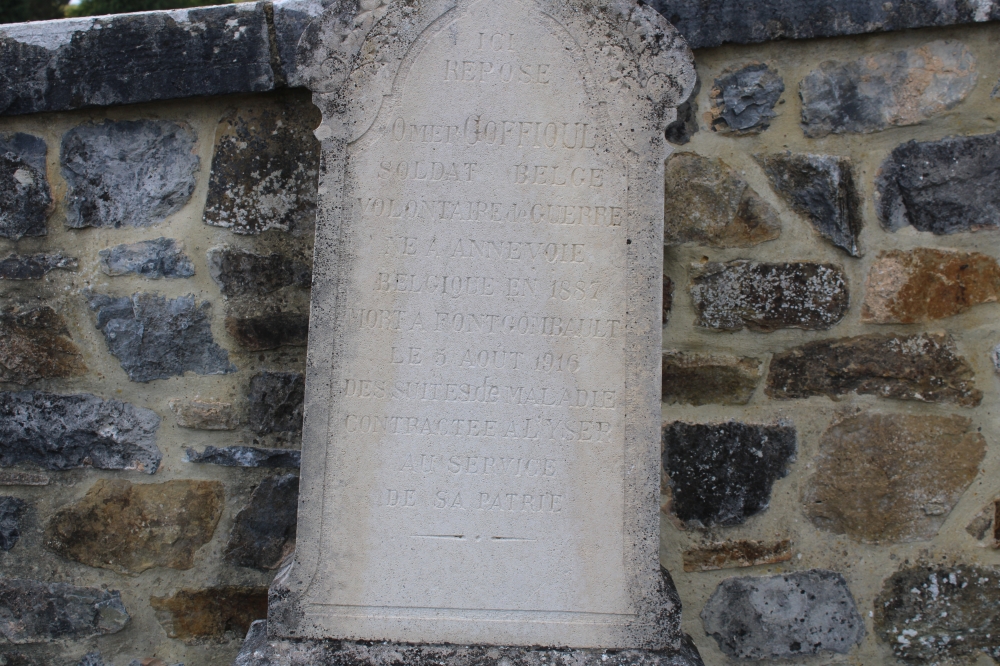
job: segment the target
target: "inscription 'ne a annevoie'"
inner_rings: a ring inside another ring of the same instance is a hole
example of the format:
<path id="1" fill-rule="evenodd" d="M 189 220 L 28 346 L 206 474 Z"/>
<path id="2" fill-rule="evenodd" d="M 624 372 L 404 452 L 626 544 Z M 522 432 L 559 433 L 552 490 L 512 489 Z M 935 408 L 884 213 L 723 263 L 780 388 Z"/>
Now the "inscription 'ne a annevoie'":
<path id="1" fill-rule="evenodd" d="M 692 73 L 662 78 L 633 72 L 637 46 L 615 32 L 665 30 L 654 13 L 627 2 L 607 9 L 541 0 L 459 0 L 454 7 L 390 5 L 365 46 L 349 25 L 350 38 L 326 49 L 311 66 L 317 89 L 329 90 L 323 78 L 344 75 L 351 100 L 323 99 L 329 116 L 316 135 L 333 137 L 325 125 L 349 128 L 350 140 L 324 143 L 328 168 L 320 189 L 324 207 L 318 231 L 304 454 L 324 464 L 303 467 L 303 535 L 294 564 L 275 586 L 291 618 L 271 608 L 276 631 L 359 639 L 503 644 L 664 645 L 675 638 L 662 630 L 666 604 L 652 540 L 633 535 L 656 528 L 656 402 L 657 378 L 649 375 L 628 341 L 638 335 L 659 338 L 637 319 L 636 297 L 658 299 L 657 222 L 638 207 L 662 197 L 662 154 L 646 159 L 647 146 L 662 146 L 662 134 L 637 117 L 608 119 L 607 103 L 661 114 L 671 81 L 687 81 Z M 329 10 L 301 44 L 321 43 L 346 13 Z M 617 53 L 602 70 L 590 56 L 599 51 Z M 518 584 L 482 586 L 483 573 Z M 631 251 L 654 255 L 637 271 Z M 600 49 L 590 43 L 595 27 L 605 36 Z"/>

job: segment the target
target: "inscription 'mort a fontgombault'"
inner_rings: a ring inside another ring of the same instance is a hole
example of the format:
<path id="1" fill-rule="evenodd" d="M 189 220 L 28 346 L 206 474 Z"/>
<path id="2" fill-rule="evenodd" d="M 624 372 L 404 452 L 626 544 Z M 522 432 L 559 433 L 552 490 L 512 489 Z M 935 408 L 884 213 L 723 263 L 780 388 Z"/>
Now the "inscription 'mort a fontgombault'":
<path id="1" fill-rule="evenodd" d="M 343 24 L 343 10 L 331 9 L 306 31 L 299 55 L 326 118 L 316 134 L 324 140 L 325 171 L 321 181 L 298 548 L 294 564 L 276 582 L 271 611 L 272 631 L 289 635 L 428 642 L 666 648 L 677 640 L 656 557 L 658 465 L 658 377 L 653 369 L 660 344 L 656 322 L 661 228 L 651 207 L 662 194 L 662 120 L 691 83 L 690 56 L 680 39 L 655 13 L 634 4 L 581 10 L 574 0 L 461 0 L 456 4 L 389 5 Z M 657 51 L 642 42 L 658 30 Z"/>

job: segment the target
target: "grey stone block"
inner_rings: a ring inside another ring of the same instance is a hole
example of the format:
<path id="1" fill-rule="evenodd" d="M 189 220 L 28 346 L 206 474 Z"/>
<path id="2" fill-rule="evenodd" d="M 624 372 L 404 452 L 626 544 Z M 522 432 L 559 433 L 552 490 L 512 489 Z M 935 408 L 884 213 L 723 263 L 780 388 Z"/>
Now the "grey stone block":
<path id="1" fill-rule="evenodd" d="M 270 91 L 275 85 L 264 2 L 41 22 L 0 26 L 0 79 L 6 82 L 0 90 L 0 115 L 12 115 L 67 110 L 90 106 L 120 105 L 196 96 Z"/>
<path id="2" fill-rule="evenodd" d="M 742 524 L 746 519 L 763 511 L 768 507 L 774 482 L 787 475 L 790 462 L 794 460 L 796 451 L 796 431 L 788 425 L 762 425 L 734 422 L 714 424 L 692 424 L 677 421 L 663 427 L 663 467 L 667 473 L 672 494 L 670 511 L 691 527 L 705 528 L 717 525 L 726 526 Z"/>
<path id="3" fill-rule="evenodd" d="M 289 475 L 265 477 L 253 492 L 249 502 L 237 515 L 227 543 L 224 559 L 231 564 L 263 570 L 276 569 L 294 548 L 296 532 L 299 480 L 296 474 Z"/>
<path id="4" fill-rule="evenodd" d="M 64 639 L 83 639 L 117 632 L 124 628 L 130 617 L 121 600 L 119 592 L 76 586 L 64 583 L 47 583 L 33 580 L 15 579 L 0 579 L 0 636 L 14 644 L 41 643 Z"/>
<path id="5" fill-rule="evenodd" d="M 78 267 L 78 259 L 64 256 L 60 251 L 54 254 L 46 254 L 22 255 L 12 254 L 0 261 L 0 279 L 17 280 L 34 280 L 43 278 L 49 272 L 56 269 L 74 269 Z"/>
<path id="6" fill-rule="evenodd" d="M 989 0 L 982 2 L 940 2 L 936 0 L 912 0 L 889 3 L 878 0 L 844 0 L 836 3 L 793 0 L 652 0 L 650 4 L 676 27 L 694 49 L 714 47 L 727 43 L 747 44 L 782 39 L 802 39 L 894 31 L 925 27 L 953 25 L 1000 20 L 1000 2 Z"/>
<path id="7" fill-rule="evenodd" d="M 825 652 L 846 653 L 864 638 L 866 628 L 842 574 L 820 569 L 768 577 L 740 577 L 726 579 L 717 587 L 701 614 L 705 631 L 715 638 L 721 650 L 731 657 L 742 659 L 793 659 Z"/>
<path id="8" fill-rule="evenodd" d="M 863 225 L 860 197 L 854 181 L 851 159 L 835 156 L 785 153 L 769 155 L 756 155 L 755 159 L 764 169 L 774 188 L 796 212 L 805 217 L 820 235 L 851 256 L 862 256 L 858 241 Z"/>
<path id="9" fill-rule="evenodd" d="M 431 666 L 705 666 L 691 638 L 684 633 L 678 650 L 673 652 L 655 652 L 639 650 L 558 649 L 511 647 L 400 644 L 392 643 L 358 643 L 347 641 L 267 640 L 267 620 L 259 620 L 252 624 L 233 666 L 279 666 L 285 664 L 308 664 L 312 666 Z"/>
<path id="10" fill-rule="evenodd" d="M 115 276 L 134 274 L 149 279 L 172 278 L 188 278 L 195 274 L 194 266 L 189 258 L 183 253 L 183 243 L 172 239 L 161 238 L 129 244 L 120 245 L 99 251 L 101 271 L 108 275 Z"/>
<path id="11" fill-rule="evenodd" d="M 142 382 L 182 375 L 188 370 L 202 375 L 223 374 L 237 371 L 228 359 L 228 352 L 216 344 L 212 336 L 209 315 L 211 306 L 207 300 L 197 305 L 193 295 L 172 299 L 148 293 L 138 293 L 130 297 L 114 297 L 92 293 L 88 297 L 90 307 L 97 313 L 97 328 L 103 332 L 110 351 L 118 360 L 132 381 Z"/>
<path id="12" fill-rule="evenodd" d="M 308 288 L 311 284 L 311 269 L 306 264 L 276 253 L 262 255 L 239 249 L 225 247 L 210 249 L 207 256 L 210 274 L 225 296 L 251 296 L 267 294 L 289 286 Z"/>
<path id="13" fill-rule="evenodd" d="M 256 375 L 251 379 L 248 400 L 246 423 L 250 429 L 260 435 L 283 432 L 299 433 L 302 429 L 304 392 L 305 384 L 303 375 L 296 373 L 281 373 L 263 372 Z"/>
<path id="14" fill-rule="evenodd" d="M 757 134 L 769 127 L 771 119 L 777 115 L 773 110 L 785 89 L 783 81 L 779 75 L 763 63 L 754 63 L 733 71 L 724 72 L 722 76 L 716 80 L 710 97 L 713 105 L 713 128 L 721 132 L 728 132 L 740 135 L 747 134 Z"/>
<path id="15" fill-rule="evenodd" d="M 100 124 L 84 124 L 69 130 L 62 139 L 61 157 L 62 173 L 68 184 L 66 225 L 71 228 L 97 227 L 148 226 L 155 224 L 181 209 L 188 201 L 194 189 L 200 159 L 194 152 L 196 137 L 189 127 L 162 120 L 114 121 L 107 120 Z"/>
<path id="16" fill-rule="evenodd" d="M 952 41 L 936 41 L 900 51 L 870 54 L 851 62 L 826 61 L 800 81 L 799 91 L 802 102 L 802 127 L 807 137 L 818 138 L 833 133 L 870 133 L 896 126 L 914 125 L 945 112 L 963 100 L 975 86 L 978 75 L 974 55 L 963 43 Z"/>
<path id="17" fill-rule="evenodd" d="M 162 456 L 154 441 L 161 420 L 153 411 L 116 400 L 105 400 L 89 394 L 61 395 L 34 391 L 0 393 L 0 466 L 9 467 L 21 462 L 29 462 L 47 469 L 61 470 L 91 466 L 101 469 L 132 469 L 152 474 L 156 472 Z"/>
<path id="18" fill-rule="evenodd" d="M 47 177 L 46 163 L 47 145 L 43 139 L 22 133 L 0 135 L 0 237 L 17 240 L 25 236 L 32 237 L 47 235 L 46 221 L 53 208 L 53 201 Z"/>
<path id="19" fill-rule="evenodd" d="M 20 498 L 9 496 L 1 496 L 0 501 L 0 549 L 6 552 L 11 550 L 20 539 L 20 523 L 22 515 L 28 504 Z"/>
<path id="20" fill-rule="evenodd" d="M 234 446 L 219 448 L 207 446 L 203 452 L 199 453 L 194 449 L 186 449 L 185 461 L 193 463 L 212 464 L 231 467 L 290 468 L 299 468 L 301 455 L 300 450 L 282 449 L 269 449 L 245 446 Z"/>
<path id="21" fill-rule="evenodd" d="M 1000 133 L 985 135 L 947 138 L 939 141 L 927 142 L 910 141 L 897 147 L 883 163 L 876 178 L 876 210 L 882 227 L 889 231 L 895 231 L 909 224 L 918 230 L 939 235 L 1000 227 Z"/>

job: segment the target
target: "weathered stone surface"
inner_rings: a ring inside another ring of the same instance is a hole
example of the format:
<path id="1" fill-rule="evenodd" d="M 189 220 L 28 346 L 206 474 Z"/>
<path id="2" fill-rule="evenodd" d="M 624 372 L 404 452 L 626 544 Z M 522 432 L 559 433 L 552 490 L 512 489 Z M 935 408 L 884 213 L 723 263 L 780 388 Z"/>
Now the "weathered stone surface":
<path id="1" fill-rule="evenodd" d="M 204 218 L 206 224 L 229 228 L 239 234 L 256 234 L 271 229 L 300 232 L 312 229 L 315 221 L 316 193 L 319 164 L 319 143 L 312 131 L 320 122 L 318 110 L 303 96 L 275 102 L 259 102 L 253 107 L 232 111 L 221 121 L 216 134 L 216 141 Z"/>
<path id="2" fill-rule="evenodd" d="M 976 539 L 981 541 L 989 534 L 993 541 L 993 547 L 996 548 L 1000 547 L 997 541 L 997 530 L 1000 524 L 997 520 L 998 514 L 1000 514 L 1000 500 L 994 500 L 981 510 L 965 528 L 966 532 Z"/>
<path id="3" fill-rule="evenodd" d="M 78 265 L 78 259 L 63 256 L 61 252 L 53 254 L 45 254 L 23 255 L 11 254 L 0 261 L 0 279 L 17 280 L 30 280 L 41 279 L 49 272 L 56 269 L 75 269 Z"/>
<path id="4" fill-rule="evenodd" d="M 722 651 L 731 657 L 742 659 L 790 659 L 827 652 L 846 653 L 863 639 L 865 632 L 864 622 L 858 611 L 853 597 L 842 575 L 828 570 L 813 569 L 778 576 L 730 578 L 721 582 L 701 613 L 705 631 L 714 637 Z"/>
<path id="5" fill-rule="evenodd" d="M 679 421 L 663 425 L 663 465 L 668 475 L 671 494 L 670 511 L 689 527 L 702 528 L 743 524 L 746 519 L 768 508 L 773 482 L 787 475 L 789 463 L 794 460 L 796 451 L 796 434 L 794 428 L 784 425 L 762 425 L 733 422 L 713 424 L 692 424 Z"/>
<path id="6" fill-rule="evenodd" d="M 107 16 L 7 25 L 0 28 L 0 76 L 6 83 L 0 94 L 0 114 L 11 115 L 65 110 L 94 105 L 120 105 L 184 97 L 265 91 L 274 88 L 275 78 L 272 68 L 264 5 L 250 4 L 113 16 Z"/>
<path id="7" fill-rule="evenodd" d="M 31 579 L 0 579 L 0 636 L 14 644 L 40 643 L 63 639 L 83 639 L 117 632 L 124 628 L 130 618 L 120 598 L 120 592 L 71 585 L 64 583 L 47 583 Z"/>
<path id="8" fill-rule="evenodd" d="M 952 25 L 1000 19 L 1000 4 L 994 0 L 973 3 L 955 2 L 942 3 L 936 0 L 909 0 L 904 3 L 887 3 L 880 0 L 853 0 L 820 4 L 789 0 L 653 0 L 650 4 L 674 25 L 694 49 L 714 47 L 726 43 L 744 44 L 785 39 L 803 39 L 904 30 L 923 27 Z"/>
<path id="9" fill-rule="evenodd" d="M 0 486 L 18 486 L 22 485 L 29 486 L 44 486 L 49 484 L 50 480 L 47 475 L 33 472 L 19 471 L 0 471 Z"/>
<path id="10" fill-rule="evenodd" d="M 245 446 L 234 446 L 219 448 L 207 446 L 203 452 L 199 453 L 194 449 L 186 449 L 185 461 L 193 463 L 212 464 L 230 467 L 294 468 L 299 468 L 301 454 L 300 450 L 282 449 L 268 449 Z"/>
<path id="11" fill-rule="evenodd" d="M 667 164 L 665 178 L 665 226 L 664 245 L 691 243 L 721 248 L 736 247 L 748 247 L 779 237 L 781 225 L 777 212 L 768 204 L 732 169 L 719 159 L 711 159 L 688 153 L 673 155 Z"/>
<path id="12" fill-rule="evenodd" d="M 996 185 L 1000 176 L 1000 133 L 985 135 L 947 138 L 931 142 L 910 141 L 895 148 L 881 166 L 876 178 L 876 211 L 883 228 L 892 232 L 910 224 L 917 230 L 939 235 L 996 228 L 1000 225 L 1000 191 Z"/>
<path id="13" fill-rule="evenodd" d="M 161 120 L 145 120 L 133 121 L 105 121 L 100 124 L 84 124 L 71 129 L 63 136 L 61 150 L 62 175 L 68 183 L 66 225 L 71 228 L 95 227 L 150 226 L 178 211 L 187 203 L 194 189 L 199 160 L 194 150 L 197 137 L 188 126 Z"/>
<path id="14" fill-rule="evenodd" d="M 290 640 L 268 640 L 266 619 L 253 623 L 233 666 L 276 666 L 283 663 L 316 666 L 435 666 L 705 666 L 690 636 L 683 634 L 678 652 L 657 652 L 637 650 L 602 650 L 440 645 L 418 645 L 378 642 Z"/>
<path id="15" fill-rule="evenodd" d="M 671 310 L 673 305 L 674 287 L 672 280 L 668 276 L 664 275 L 663 280 L 662 299 L 663 297 L 662 316 L 662 325 L 665 326 L 668 324 Z"/>
<path id="16" fill-rule="evenodd" d="M 831 426 L 823 435 L 814 473 L 803 492 L 805 513 L 818 528 L 846 535 L 864 543 L 905 542 L 933 538 L 978 472 L 986 451 L 986 440 L 973 428 L 971 420 L 958 416 L 949 416 L 863 413 L 845 418 Z"/>
<path id="17" fill-rule="evenodd" d="M 683 567 L 686 572 L 717 570 L 728 568 L 747 567 L 784 562 L 792 559 L 791 542 L 787 540 L 768 542 L 756 540 L 741 539 L 706 545 L 683 552 Z"/>
<path id="18" fill-rule="evenodd" d="M 768 155 L 756 155 L 755 159 L 761 164 L 775 189 L 795 211 L 807 219 L 821 236 L 853 257 L 861 256 L 858 241 L 863 225 L 860 196 L 854 181 L 851 162 L 848 158 L 835 156 L 785 153 Z"/>
<path id="19" fill-rule="evenodd" d="M 882 335 L 874 334 L 812 342 L 773 355 L 765 388 L 767 396 L 778 399 L 791 399 L 822 395 L 835 399 L 852 392 L 902 400 L 954 403 L 964 406 L 976 406 L 982 401 L 982 392 L 973 385 L 974 372 L 964 357 L 958 355 L 953 339 L 948 334 Z"/>
<path id="20" fill-rule="evenodd" d="M 991 94 L 992 99 L 1000 99 L 1000 81 L 998 81 Z"/>
<path id="21" fill-rule="evenodd" d="M 27 506 L 26 502 L 20 498 L 9 496 L 0 496 L 0 550 L 10 551 L 20 539 L 20 520 Z"/>
<path id="22" fill-rule="evenodd" d="M 719 132 L 741 135 L 759 134 L 770 126 L 770 120 L 777 116 L 774 108 L 785 89 L 782 78 L 765 63 L 753 63 L 734 70 L 727 70 L 718 78 L 709 94 L 712 105 L 712 129 Z"/>
<path id="23" fill-rule="evenodd" d="M 252 430 L 260 435 L 279 432 L 301 432 L 302 428 L 304 393 L 305 384 L 303 375 L 298 373 L 285 373 L 263 372 L 254 376 L 251 380 L 247 403 L 246 424 Z"/>
<path id="24" fill-rule="evenodd" d="M 81 500 L 58 510 L 46 527 L 47 547 L 63 556 L 90 566 L 110 569 L 119 573 L 138 573 L 154 567 L 189 569 L 193 566 L 195 551 L 211 539 L 224 507 L 224 491 L 222 482 L 179 480 L 150 484 L 134 484 L 125 480 L 98 479 Z"/>
<path id="25" fill-rule="evenodd" d="M 668 142 L 677 145 L 686 145 L 699 130 L 697 98 L 701 88 L 700 78 L 698 79 L 688 99 L 677 108 L 677 119 L 666 128 L 665 137 Z"/>
<path id="26" fill-rule="evenodd" d="M 308 265 L 277 253 L 262 255 L 234 248 L 224 247 L 211 249 L 208 253 L 208 263 L 211 276 L 225 296 L 251 296 L 271 293 L 285 287 L 292 286 L 307 288 L 311 283 L 311 270 Z"/>
<path id="27" fill-rule="evenodd" d="M 117 246 L 99 251 L 101 271 L 110 276 L 133 274 L 149 279 L 172 278 L 186 278 L 195 275 L 194 265 L 183 251 L 183 243 L 175 239 L 162 238 Z"/>
<path id="28" fill-rule="evenodd" d="M 17 240 L 25 236 L 34 237 L 47 235 L 46 221 L 53 208 L 53 201 L 47 178 L 46 164 L 47 146 L 43 139 L 22 133 L 0 135 L 0 237 Z M 0 100 L 4 93 L 0 91 Z"/>
<path id="29" fill-rule="evenodd" d="M 745 328 L 761 332 L 769 332 L 783 328 L 797 328 L 811 330 L 828 329 L 840 322 L 847 313 L 849 300 L 846 276 L 841 268 L 835 265 L 803 262 L 771 264 L 739 260 L 734 262 L 698 264 L 692 266 L 692 281 L 690 289 L 698 325 L 716 330 L 735 331 Z"/>
<path id="30" fill-rule="evenodd" d="M 231 316 L 226 316 L 225 325 L 227 331 L 245 351 L 260 351 L 274 349 L 283 346 L 303 346 L 307 344 L 309 323 L 309 314 L 286 312 L 246 318 Z"/>
<path id="31" fill-rule="evenodd" d="M 21 462 L 29 462 L 53 471 L 90 466 L 102 469 L 132 469 L 152 474 L 156 472 L 162 456 L 155 443 L 155 436 L 161 420 L 153 411 L 116 400 L 103 400 L 91 394 L 60 395 L 35 391 L 0 392 L 0 466 L 9 467 Z"/>
<path id="32" fill-rule="evenodd" d="M 996 302 L 1000 293 L 1000 266 L 994 258 L 978 252 L 958 252 L 921 248 L 909 251 L 893 250 L 881 252 L 871 268 L 867 277 L 861 319 L 867 323 L 919 323 L 950 317 L 981 303 Z"/>
<path id="33" fill-rule="evenodd" d="M 24 384 L 43 378 L 62 378 L 83 374 L 86 370 L 80 351 L 70 338 L 65 319 L 51 308 L 44 306 L 29 310 L 0 310 L 0 381 Z"/>
<path id="34" fill-rule="evenodd" d="M 183 375 L 187 370 L 201 375 L 224 374 L 237 370 L 228 360 L 228 352 L 216 344 L 212 336 L 209 316 L 211 305 L 207 300 L 197 305 L 193 295 L 172 299 L 148 293 L 138 293 L 130 297 L 114 297 L 90 292 L 88 298 L 90 307 L 97 313 L 96 327 L 103 332 L 110 352 L 115 356 L 132 381 L 143 382 Z"/>
<path id="35" fill-rule="evenodd" d="M 916 566 L 898 571 L 886 580 L 874 604 L 876 637 L 890 645 L 896 657 L 910 663 L 953 663 L 950 659 L 957 659 L 961 663 L 968 663 L 973 655 L 984 652 L 995 660 L 1000 658 L 1000 635 L 996 629 L 1000 621 L 1000 569 L 961 564 L 951 565 Z"/>
<path id="36" fill-rule="evenodd" d="M 826 61 L 800 81 L 799 91 L 802 102 L 802 126 L 807 137 L 818 138 L 833 133 L 870 133 L 896 126 L 914 125 L 945 112 L 966 98 L 974 87 L 978 77 L 975 57 L 965 45 L 956 41 L 936 41 L 899 51 L 869 55 L 849 63 Z"/>
<path id="37" fill-rule="evenodd" d="M 86 654 L 76 666 L 107 666 L 99 652 L 92 652 L 87 654 Z"/>
<path id="38" fill-rule="evenodd" d="M 760 359 L 725 355 L 710 355 L 670 351 L 665 351 L 663 355 L 662 372 L 662 401 L 668 403 L 677 403 L 697 405 L 712 404 L 741 405 L 748 403 L 762 376 L 762 367 Z"/>
<path id="39" fill-rule="evenodd" d="M 245 635 L 254 621 L 267 617 L 267 587 L 248 587 L 228 586 L 204 589 L 183 589 L 170 596 L 150 598 L 150 604 L 156 612 L 157 618 L 169 637 L 188 641 L 209 638 L 236 638 Z"/>
<path id="40" fill-rule="evenodd" d="M 232 430 L 236 428 L 239 420 L 235 410 L 231 403 L 204 401 L 196 399 L 190 400 L 173 399 L 168 403 L 171 410 L 175 413 L 178 425 L 187 428 L 206 430 Z"/>
<path id="41" fill-rule="evenodd" d="M 224 558 L 230 564 L 264 570 L 273 570 L 281 564 L 294 548 L 296 528 L 299 482 L 298 476 L 294 474 L 265 477 L 253 492 L 249 502 L 237 515 L 226 548 Z"/>

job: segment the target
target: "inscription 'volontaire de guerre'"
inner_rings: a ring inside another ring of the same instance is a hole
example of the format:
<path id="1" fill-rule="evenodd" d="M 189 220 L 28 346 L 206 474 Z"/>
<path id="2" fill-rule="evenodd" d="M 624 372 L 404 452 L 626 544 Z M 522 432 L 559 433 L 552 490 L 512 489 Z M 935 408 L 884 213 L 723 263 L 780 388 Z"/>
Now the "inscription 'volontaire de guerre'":
<path id="1" fill-rule="evenodd" d="M 662 259 L 662 126 L 691 85 L 690 55 L 673 30 L 649 9 L 627 5 L 595 8 L 576 1 L 483 1 L 382 7 L 348 18 L 338 4 L 306 31 L 299 55 L 325 119 L 316 133 L 325 143 L 306 409 L 298 551 L 293 565 L 277 582 L 271 608 L 271 631 L 287 635 L 428 642 L 669 648 L 675 638 L 676 611 L 666 597 L 657 559 L 659 276 Z"/>

